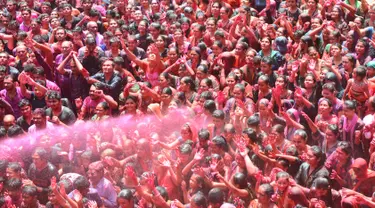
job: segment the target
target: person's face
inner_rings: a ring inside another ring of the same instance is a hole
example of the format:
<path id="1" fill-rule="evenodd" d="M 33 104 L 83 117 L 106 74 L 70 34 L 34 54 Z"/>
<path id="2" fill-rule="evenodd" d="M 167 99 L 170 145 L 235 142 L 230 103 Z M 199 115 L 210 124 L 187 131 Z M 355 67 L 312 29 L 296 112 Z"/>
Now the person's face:
<path id="1" fill-rule="evenodd" d="M 8 180 L 14 178 L 20 178 L 20 174 L 15 171 L 14 170 L 10 168 L 6 168 L 6 176 Z"/>
<path id="2" fill-rule="evenodd" d="M 120 198 L 118 198 L 117 201 L 119 207 L 122 208 L 129 208 L 133 207 L 134 204 L 133 203 L 130 199 L 130 201 L 126 199 Z"/>
<path id="3" fill-rule="evenodd" d="M 276 79 L 275 86 L 278 87 L 284 88 L 285 84 L 285 82 L 283 78 L 280 77 Z"/>
<path id="4" fill-rule="evenodd" d="M 264 92 L 268 90 L 269 88 L 268 84 L 263 80 L 259 79 L 258 82 L 258 86 L 259 90 Z"/>
<path id="5" fill-rule="evenodd" d="M 289 7 L 295 7 L 296 5 L 296 1 L 294 0 L 286 0 L 286 6 Z"/>
<path id="6" fill-rule="evenodd" d="M 135 111 L 137 107 L 135 102 L 131 99 L 127 99 L 125 103 L 125 108 L 127 111 L 131 111 L 131 112 Z"/>
<path id="7" fill-rule="evenodd" d="M 209 89 L 209 87 L 208 87 L 206 82 L 202 80 L 200 83 L 199 90 L 201 92 L 208 91 Z"/>
<path id="8" fill-rule="evenodd" d="M 168 53 L 168 57 L 171 62 L 173 62 L 177 61 L 178 57 L 177 51 L 173 49 L 171 50 L 169 50 Z"/>
<path id="9" fill-rule="evenodd" d="M 189 85 L 183 81 L 180 83 L 180 90 L 183 92 L 185 92 L 189 90 Z"/>
<path id="10" fill-rule="evenodd" d="M 271 66 L 264 62 L 261 62 L 260 68 L 263 73 L 265 74 L 269 74 L 271 71 Z"/>
<path id="11" fill-rule="evenodd" d="M 228 77 L 227 77 L 226 81 L 227 85 L 231 88 L 233 88 L 235 84 L 235 80 L 234 77 L 230 76 Z"/>
<path id="12" fill-rule="evenodd" d="M 7 27 L 9 23 L 9 21 L 7 17 L 3 16 L 1 17 L 1 21 L 5 28 L 6 27 Z"/>
<path id="13" fill-rule="evenodd" d="M 135 49 L 137 47 L 137 43 L 135 39 L 128 39 L 128 44 L 127 42 L 129 50 L 131 50 L 131 51 Z"/>
<path id="14" fill-rule="evenodd" d="M 331 55 L 337 57 L 335 56 L 339 56 L 341 53 L 340 49 L 336 46 L 331 46 Z"/>
<path id="15" fill-rule="evenodd" d="M 321 23 L 320 25 L 320 20 L 316 18 L 315 18 L 311 20 L 311 29 L 315 29 L 319 27 L 320 27 Z"/>
<path id="16" fill-rule="evenodd" d="M 306 155 L 307 159 L 307 163 L 308 163 L 312 166 L 316 166 L 318 163 L 319 162 L 317 157 L 315 156 L 311 150 L 308 150 L 307 154 Z"/>
<path id="17" fill-rule="evenodd" d="M 95 86 L 91 86 L 89 91 L 89 95 L 92 100 L 97 100 L 98 98 L 98 97 L 95 92 L 97 90 Z"/>
<path id="18" fill-rule="evenodd" d="M 96 23 L 92 22 L 89 22 L 91 23 L 87 26 L 89 27 L 87 28 L 90 33 L 95 34 L 98 32 L 98 25 Z"/>
<path id="19" fill-rule="evenodd" d="M 341 149 L 343 148 L 338 147 L 335 151 L 336 156 L 338 161 L 347 161 L 347 160 L 349 157 L 350 156 Z"/>
<path id="20" fill-rule="evenodd" d="M 88 172 L 87 173 L 88 177 L 91 182 L 95 184 L 99 182 L 103 177 L 103 175 L 102 171 L 94 169 L 95 168 L 89 168 Z"/>
<path id="21" fill-rule="evenodd" d="M 109 61 L 107 61 L 103 63 L 102 69 L 104 74 L 109 74 L 113 73 L 114 68 L 113 66 L 113 62 Z"/>
<path id="22" fill-rule="evenodd" d="M 330 107 L 328 103 L 329 102 L 322 100 L 324 101 L 320 102 L 318 109 L 318 110 L 320 114 L 325 113 L 330 113 L 332 109 L 331 105 Z"/>
<path id="23" fill-rule="evenodd" d="M 1 53 L 0 56 L 0 65 L 7 65 L 8 61 L 8 56 L 5 54 Z"/>
<path id="24" fill-rule="evenodd" d="M 237 44 L 235 48 L 235 54 L 240 56 L 244 54 L 245 52 L 241 45 L 239 44 Z"/>
<path id="25" fill-rule="evenodd" d="M 307 2 L 308 8 L 313 9 L 317 8 L 316 7 L 316 2 L 314 0 L 310 0 Z"/>
<path id="26" fill-rule="evenodd" d="M 52 18 L 52 13 L 51 15 L 51 22 L 50 23 L 52 28 L 56 28 L 60 26 L 60 23 L 58 19 L 56 18 Z M 56 35 L 56 40 L 58 37 L 56 33 Z"/>
<path id="27" fill-rule="evenodd" d="M 306 145 L 306 143 L 300 135 L 294 135 L 292 139 L 292 145 L 293 143 L 298 150 L 303 150 Z"/>
<path id="28" fill-rule="evenodd" d="M 21 109 L 22 116 L 28 117 L 31 116 L 31 106 L 22 106 Z"/>
<path id="29" fill-rule="evenodd" d="M 17 48 L 17 56 L 21 59 L 23 59 L 27 57 L 27 51 L 26 47 L 21 47 Z"/>
<path id="30" fill-rule="evenodd" d="M 114 20 L 111 20 L 109 24 L 109 27 L 112 29 L 114 29 L 118 27 L 118 23 Z"/>
<path id="31" fill-rule="evenodd" d="M 71 15 L 72 11 L 72 9 L 70 7 L 66 7 L 62 9 L 62 15 L 67 16 Z"/>
<path id="32" fill-rule="evenodd" d="M 57 205 L 58 203 L 58 202 L 54 193 L 50 193 L 49 195 L 48 193 L 48 197 L 49 203 L 50 201 L 53 205 Z"/>
<path id="33" fill-rule="evenodd" d="M 333 8 L 333 10 L 331 12 L 331 18 L 334 19 L 339 18 L 339 10 L 337 8 Z"/>
<path id="34" fill-rule="evenodd" d="M 82 3 L 82 8 L 85 10 L 90 10 L 91 9 L 93 4 L 90 2 L 86 2 Z"/>
<path id="35" fill-rule="evenodd" d="M 354 23 L 359 27 L 357 28 L 362 28 L 362 23 L 360 18 L 356 18 L 354 21 Z"/>
<path id="36" fill-rule="evenodd" d="M 47 101 L 47 105 L 53 110 L 59 110 L 57 109 L 61 108 L 61 102 L 59 100 L 55 99 L 48 99 Z"/>
<path id="37" fill-rule="evenodd" d="M 224 120 L 221 120 L 223 119 L 213 117 L 212 121 L 215 126 L 216 127 L 220 127 L 224 126 L 224 122 L 225 124 Z"/>
<path id="38" fill-rule="evenodd" d="M 268 111 L 268 107 L 267 106 L 263 104 L 259 104 L 259 105 L 258 109 L 260 114 L 263 115 L 267 115 Z"/>
<path id="39" fill-rule="evenodd" d="M 56 36 L 55 36 L 58 41 L 60 41 L 65 40 L 66 36 L 66 35 L 65 31 L 61 29 L 62 30 L 57 30 L 56 32 Z"/>
<path id="40" fill-rule="evenodd" d="M 65 56 L 70 55 L 68 54 L 72 51 L 72 47 L 70 43 L 64 42 L 61 47 L 63 55 Z"/>
<path id="41" fill-rule="evenodd" d="M 180 133 L 181 135 L 181 136 L 185 141 L 191 139 L 192 133 L 189 127 L 185 126 L 181 129 Z"/>
<path id="42" fill-rule="evenodd" d="M 318 59 L 318 52 L 315 50 L 310 50 L 309 53 L 310 58 L 315 60 Z"/>
<path id="43" fill-rule="evenodd" d="M 222 51 L 222 49 L 216 45 L 213 45 L 212 47 L 212 51 L 215 56 L 218 56 Z"/>
<path id="44" fill-rule="evenodd" d="M 38 127 L 41 127 L 46 124 L 46 117 L 45 119 L 42 115 L 38 114 L 34 114 L 33 116 L 33 120 L 34 124 Z"/>
<path id="45" fill-rule="evenodd" d="M 241 91 L 242 90 L 237 87 L 236 86 L 233 90 L 233 94 L 235 99 L 239 99 L 242 100 L 244 95 L 245 94 Z"/>
<path id="46" fill-rule="evenodd" d="M 210 32 L 214 32 L 215 30 L 215 22 L 210 20 L 208 21 L 207 21 L 206 25 L 206 29 Z"/>
<path id="47" fill-rule="evenodd" d="M 27 194 L 22 194 L 22 200 L 23 204 L 27 206 L 28 207 L 32 207 L 32 206 L 35 202 L 36 201 L 36 197 L 31 196 Z"/>
<path id="48" fill-rule="evenodd" d="M 138 31 L 141 33 L 145 33 L 147 28 L 146 23 L 143 21 L 139 23 L 138 27 Z"/>
<path id="49" fill-rule="evenodd" d="M 278 189 L 282 191 L 285 191 L 286 189 L 289 185 L 289 179 L 285 177 L 281 178 L 280 178 L 276 181 Z"/>
<path id="50" fill-rule="evenodd" d="M 343 115 L 347 117 L 348 118 L 352 118 L 354 116 L 355 112 L 354 110 L 350 109 L 344 105 L 343 110 Z"/>
<path id="51" fill-rule="evenodd" d="M 172 96 L 164 93 L 163 94 L 162 93 L 160 97 L 161 101 L 162 102 L 167 103 L 171 100 Z"/>
<path id="52" fill-rule="evenodd" d="M 261 49 L 264 50 L 269 50 L 271 46 L 271 44 L 269 40 L 269 39 L 264 38 L 263 40 L 262 38 L 261 45 Z"/>
<path id="53" fill-rule="evenodd" d="M 325 98 L 330 99 L 328 100 L 333 100 L 334 96 L 334 94 L 330 91 L 326 89 L 323 89 L 322 92 L 322 96 Z"/>
<path id="54" fill-rule="evenodd" d="M 355 48 L 355 50 L 357 54 L 361 55 L 365 53 L 365 47 L 363 43 L 362 42 L 358 42 Z"/>
<path id="55" fill-rule="evenodd" d="M 268 203 L 269 199 L 269 198 L 266 194 L 264 189 L 261 187 L 259 187 L 257 192 L 256 194 L 259 201 L 259 202 L 264 204 Z"/>
<path id="56" fill-rule="evenodd" d="M 4 87 L 7 91 L 12 90 L 15 88 L 13 81 L 11 78 L 6 78 L 8 79 L 4 79 Z"/>
<path id="57" fill-rule="evenodd" d="M 36 153 L 35 152 L 32 156 L 33 162 L 34 163 L 36 168 L 38 169 L 43 168 L 43 167 L 46 163 L 46 161 L 44 159 L 40 158 L 40 156 Z"/>
<path id="58" fill-rule="evenodd" d="M 212 13 L 215 14 L 219 14 L 220 12 L 220 7 L 218 3 L 214 3 L 211 8 Z"/>
<path id="59" fill-rule="evenodd" d="M 159 48 L 164 48 L 165 47 L 165 43 L 162 37 L 159 36 L 156 40 L 156 46 Z"/>
<path id="60" fill-rule="evenodd" d="M 176 31 L 174 34 L 174 36 L 173 36 L 175 41 L 178 42 L 183 40 L 183 36 L 181 32 L 180 31 Z"/>
<path id="61" fill-rule="evenodd" d="M 8 12 L 12 12 L 16 9 L 16 5 L 12 3 L 7 3 L 6 6 Z"/>
<path id="62" fill-rule="evenodd" d="M 228 14 L 223 6 L 220 10 L 220 18 L 226 20 L 228 19 Z"/>
<path id="63" fill-rule="evenodd" d="M 192 189 L 197 189 L 198 187 L 197 176 L 196 175 L 192 175 L 192 176 L 189 181 L 189 187 Z"/>

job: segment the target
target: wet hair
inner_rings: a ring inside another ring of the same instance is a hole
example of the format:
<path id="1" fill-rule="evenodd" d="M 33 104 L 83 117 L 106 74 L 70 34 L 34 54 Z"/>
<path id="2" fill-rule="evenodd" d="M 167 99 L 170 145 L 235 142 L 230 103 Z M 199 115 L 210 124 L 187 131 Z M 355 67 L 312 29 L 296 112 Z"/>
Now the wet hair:
<path id="1" fill-rule="evenodd" d="M 161 186 L 157 186 L 156 188 L 157 190 L 160 194 L 165 200 L 166 201 L 170 200 L 169 199 L 168 193 L 166 189 L 165 188 Z"/>
<path id="2" fill-rule="evenodd" d="M 339 130 L 338 126 L 335 124 L 330 124 L 326 127 L 331 131 L 332 131 L 332 134 L 333 132 L 336 136 L 340 133 Z"/>
<path id="3" fill-rule="evenodd" d="M 330 189 L 330 183 L 328 179 L 323 177 L 320 177 L 316 178 L 313 182 L 312 187 L 315 187 L 317 189 L 322 189 L 326 190 Z"/>
<path id="4" fill-rule="evenodd" d="M 213 93 L 210 91 L 205 91 L 201 93 L 199 97 L 200 98 L 202 98 L 206 100 L 214 100 Z"/>
<path id="5" fill-rule="evenodd" d="M 36 197 L 38 194 L 38 192 L 36 186 L 29 185 L 25 185 L 27 186 L 24 186 L 22 190 L 22 194 L 24 194 L 32 197 Z"/>
<path id="6" fill-rule="evenodd" d="M 226 151 L 227 148 L 227 144 L 225 138 L 222 136 L 215 136 L 211 141 L 214 145 L 225 151 Z"/>
<path id="7" fill-rule="evenodd" d="M 179 151 L 181 154 L 190 155 L 192 151 L 193 150 L 191 145 L 186 143 L 185 143 L 181 145 L 180 144 Z"/>
<path id="8" fill-rule="evenodd" d="M 215 115 L 213 114 L 217 111 L 216 108 L 216 104 L 214 100 L 207 100 L 204 102 L 204 106 L 203 106 L 205 110 L 209 111 L 210 115 L 211 113 L 213 117 Z"/>
<path id="9" fill-rule="evenodd" d="M 272 128 L 271 132 L 272 131 L 275 131 L 279 134 L 283 134 L 284 132 L 285 126 L 284 126 L 280 124 L 275 124 Z"/>
<path id="10" fill-rule="evenodd" d="M 366 67 L 362 66 L 357 66 L 359 67 L 355 68 L 354 72 L 357 74 L 355 75 L 363 79 L 366 77 L 367 71 Z"/>
<path id="11" fill-rule="evenodd" d="M 24 132 L 22 128 L 23 127 L 21 127 L 18 125 L 11 125 L 13 126 L 9 127 L 8 132 L 7 130 L 8 137 L 16 137 L 24 134 Z"/>
<path id="12" fill-rule="evenodd" d="M 259 189 L 261 188 L 264 189 L 265 194 L 270 198 L 274 194 L 274 190 L 272 186 L 270 184 L 266 183 L 261 185 L 260 184 Z"/>
<path id="13" fill-rule="evenodd" d="M 22 168 L 19 162 L 10 162 L 7 167 L 8 168 L 14 171 L 15 172 L 20 173 L 22 169 Z"/>
<path id="14" fill-rule="evenodd" d="M 346 54 L 345 56 L 350 62 L 353 68 L 355 67 L 357 61 L 356 57 L 352 54 Z"/>
<path id="15" fill-rule="evenodd" d="M 237 184 L 240 189 L 244 189 L 248 187 L 247 178 L 248 177 L 244 174 L 240 172 L 237 172 L 233 177 L 233 181 L 236 186 Z"/>
<path id="16" fill-rule="evenodd" d="M 201 192 L 197 192 L 199 193 L 194 194 L 191 199 L 191 201 L 195 201 L 193 202 L 198 206 L 203 207 L 207 207 L 207 200 L 205 196 Z"/>
<path id="17" fill-rule="evenodd" d="M 325 89 L 331 92 L 332 93 L 334 93 L 336 90 L 334 83 L 325 83 L 322 87 L 322 89 Z"/>
<path id="18" fill-rule="evenodd" d="M 207 87 L 212 88 L 213 87 L 213 83 L 211 79 L 209 78 L 204 78 L 201 82 L 205 83 L 207 86 Z"/>
<path id="19" fill-rule="evenodd" d="M 214 188 L 210 190 L 208 194 L 208 200 L 210 204 L 221 204 L 219 205 L 223 204 L 225 196 L 225 193 L 219 188 Z"/>
<path id="20" fill-rule="evenodd" d="M 74 188 L 80 191 L 84 191 L 83 190 L 90 187 L 90 183 L 86 177 L 82 176 L 78 176 L 74 181 L 73 184 Z"/>
<path id="21" fill-rule="evenodd" d="M 282 178 L 289 178 L 290 177 L 289 173 L 282 171 L 276 174 L 276 180 L 278 180 Z"/>
<path id="22" fill-rule="evenodd" d="M 43 148 L 39 147 L 37 148 L 36 148 L 34 152 L 33 153 L 33 154 L 37 154 L 41 159 L 48 160 L 48 154 L 46 150 Z"/>
<path id="23" fill-rule="evenodd" d="M 0 171 L 1 173 L 5 173 L 6 171 L 7 166 L 8 168 L 8 161 L 6 160 L 0 160 Z"/>
<path id="24" fill-rule="evenodd" d="M 164 89 L 163 87 L 162 94 L 172 95 L 172 93 L 173 93 L 171 88 L 169 87 L 165 87 Z"/>
<path id="25" fill-rule="evenodd" d="M 61 99 L 61 94 L 57 91 L 50 90 L 52 91 L 48 91 L 46 95 L 46 99 L 48 100 L 57 99 L 59 102 Z"/>
<path id="26" fill-rule="evenodd" d="M 244 129 L 242 133 L 247 135 L 247 136 L 251 141 L 253 143 L 259 143 L 260 141 L 260 139 L 258 138 L 255 130 L 251 128 L 247 128 L 245 129 Z"/>
<path id="27" fill-rule="evenodd" d="M 265 63 L 270 66 L 272 65 L 272 59 L 270 57 L 266 56 L 264 56 L 261 60 L 261 62 Z"/>
<path id="28" fill-rule="evenodd" d="M 259 116 L 253 115 L 251 116 L 247 119 L 247 125 L 248 127 L 253 126 L 257 126 L 261 123 L 260 122 Z"/>
<path id="29" fill-rule="evenodd" d="M 198 139 L 200 140 L 204 140 L 206 141 L 210 139 L 210 131 L 209 133 L 208 129 L 201 129 L 198 133 Z"/>
<path id="30" fill-rule="evenodd" d="M 20 190 L 23 184 L 21 179 L 17 178 L 12 178 L 7 180 L 5 186 L 6 190 L 11 191 L 16 191 Z"/>
<path id="31" fill-rule="evenodd" d="M 223 120 L 225 119 L 225 114 L 223 110 L 215 110 L 212 115 L 215 119 L 216 118 Z"/>
<path id="32" fill-rule="evenodd" d="M 356 108 L 356 103 L 354 101 L 350 100 L 345 100 L 344 105 L 344 107 L 348 108 L 346 109 L 355 110 Z"/>
<path id="33" fill-rule="evenodd" d="M 117 195 L 117 199 L 118 198 L 124 199 L 129 201 L 132 200 L 133 200 L 134 197 L 132 191 L 129 189 L 124 189 Z"/>
<path id="34" fill-rule="evenodd" d="M 352 153 L 352 148 L 350 144 L 351 143 L 349 143 L 345 141 L 340 141 L 337 146 L 337 148 L 339 148 L 348 155 L 351 155 Z"/>
<path id="35" fill-rule="evenodd" d="M 308 136 L 305 130 L 301 129 L 299 129 L 295 131 L 294 134 L 295 135 L 301 136 L 304 141 L 307 142 Z"/>
<path id="36" fill-rule="evenodd" d="M 181 82 L 185 82 L 184 83 L 189 85 L 189 89 L 192 91 L 195 91 L 195 83 L 191 77 L 186 76 L 182 78 L 181 81 Z"/>
<path id="37" fill-rule="evenodd" d="M 101 105 L 103 109 L 103 110 L 108 111 L 110 108 L 108 103 L 104 101 L 102 102 L 101 102 L 97 105 Z"/>

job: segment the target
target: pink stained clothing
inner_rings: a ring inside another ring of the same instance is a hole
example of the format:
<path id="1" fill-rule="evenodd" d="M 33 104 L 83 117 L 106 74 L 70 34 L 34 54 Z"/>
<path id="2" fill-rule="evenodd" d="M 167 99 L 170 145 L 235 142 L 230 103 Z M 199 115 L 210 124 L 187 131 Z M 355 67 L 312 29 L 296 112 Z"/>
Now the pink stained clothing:
<path id="1" fill-rule="evenodd" d="M 95 115 L 95 109 L 98 104 L 105 101 L 104 97 L 97 100 L 92 100 L 90 96 L 89 96 L 85 98 L 82 105 L 82 110 L 85 110 L 86 115 L 85 116 L 85 117 L 90 118 Z"/>
<path id="2" fill-rule="evenodd" d="M 46 80 L 46 87 L 48 90 L 59 91 L 57 92 L 61 93 L 61 91 L 59 87 L 53 82 L 48 80 Z"/>

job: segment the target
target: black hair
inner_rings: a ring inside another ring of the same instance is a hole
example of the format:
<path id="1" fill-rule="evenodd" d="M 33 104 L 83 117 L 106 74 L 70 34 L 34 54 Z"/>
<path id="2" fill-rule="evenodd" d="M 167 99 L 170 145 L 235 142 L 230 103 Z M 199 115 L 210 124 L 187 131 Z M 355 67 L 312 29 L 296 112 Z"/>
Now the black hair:
<path id="1" fill-rule="evenodd" d="M 355 101 L 349 100 L 345 100 L 344 104 L 344 108 L 345 107 L 351 110 L 355 110 L 356 109 L 356 105 Z"/>
<path id="2" fill-rule="evenodd" d="M 339 148 L 348 155 L 351 155 L 352 153 L 352 148 L 350 144 L 351 143 L 349 143 L 345 141 L 340 141 L 337 146 L 337 148 Z"/>
<path id="3" fill-rule="evenodd" d="M 84 191 L 83 190 L 90 187 L 90 183 L 86 177 L 82 176 L 78 176 L 74 181 L 73 183 L 73 187 L 76 189 L 80 191 Z"/>
<path id="4" fill-rule="evenodd" d="M 24 134 L 25 133 L 22 128 L 23 127 L 21 127 L 18 125 L 11 125 L 13 126 L 9 127 L 8 132 L 7 130 L 8 137 L 13 138 L 11 137 L 16 137 Z"/>
<path id="5" fill-rule="evenodd" d="M 6 181 L 5 188 L 9 191 L 17 191 L 21 189 L 23 184 L 21 179 L 17 178 L 11 178 Z"/>
<path id="6" fill-rule="evenodd" d="M 301 136 L 304 141 L 307 142 L 308 136 L 305 130 L 301 129 L 299 129 L 295 131 L 294 134 L 295 135 Z"/>
<path id="7" fill-rule="evenodd" d="M 233 177 L 233 181 L 236 186 L 237 184 L 240 189 L 244 189 L 248 187 L 247 178 L 248 177 L 244 174 L 240 172 L 237 172 Z"/>
<path id="8" fill-rule="evenodd" d="M 216 146 L 225 151 L 226 151 L 228 147 L 225 139 L 223 136 L 214 136 L 216 137 L 212 138 L 211 142 Z"/>
<path id="9" fill-rule="evenodd" d="M 57 99 L 59 102 L 61 99 L 61 94 L 57 91 L 50 90 L 52 91 L 48 91 L 46 95 L 46 99 L 48 100 Z"/>
<path id="10" fill-rule="evenodd" d="M 215 113 L 216 109 L 216 104 L 214 100 L 207 100 L 204 102 L 204 106 L 203 106 L 205 110 L 209 111 L 209 113 L 213 115 Z"/>
<path id="11" fill-rule="evenodd" d="M 24 186 L 22 190 L 22 194 L 28 195 L 32 197 L 36 197 L 38 194 L 38 192 L 36 186 L 29 185 L 25 185 L 27 186 Z"/>
<path id="12" fill-rule="evenodd" d="M 181 145 L 180 144 L 179 150 L 181 154 L 190 155 L 192 151 L 193 150 L 191 145 L 186 143 L 185 143 Z"/>
<path id="13" fill-rule="evenodd" d="M 219 188 L 214 188 L 210 190 L 208 194 L 208 200 L 210 204 L 221 204 L 219 205 L 223 204 L 223 203 L 225 199 L 225 195 L 223 191 Z"/>
<path id="14" fill-rule="evenodd" d="M 260 120 L 259 116 L 255 115 L 250 116 L 247 120 L 247 125 L 248 127 L 253 126 L 258 126 L 260 124 Z"/>
<path id="15" fill-rule="evenodd" d="M 258 138 L 255 130 L 251 128 L 247 128 L 245 129 L 244 129 L 242 133 L 247 135 L 247 136 L 251 141 L 253 143 L 259 143 L 260 141 L 260 139 Z"/>
<path id="16" fill-rule="evenodd" d="M 205 196 L 201 192 L 197 192 L 199 193 L 194 194 L 191 199 L 197 206 L 203 207 L 207 207 L 207 200 Z"/>
<path id="17" fill-rule="evenodd" d="M 223 110 L 215 110 L 212 115 L 215 119 L 216 118 L 223 120 L 225 119 L 225 114 Z"/>
<path id="18" fill-rule="evenodd" d="M 119 198 L 123 199 L 128 200 L 128 201 L 133 200 L 134 196 L 133 197 L 133 192 L 129 189 L 123 189 L 117 196 L 117 198 Z"/>
<path id="19" fill-rule="evenodd" d="M 204 140 L 206 141 L 210 139 L 210 131 L 209 133 L 208 129 L 202 129 L 198 132 L 198 136 L 199 140 Z"/>

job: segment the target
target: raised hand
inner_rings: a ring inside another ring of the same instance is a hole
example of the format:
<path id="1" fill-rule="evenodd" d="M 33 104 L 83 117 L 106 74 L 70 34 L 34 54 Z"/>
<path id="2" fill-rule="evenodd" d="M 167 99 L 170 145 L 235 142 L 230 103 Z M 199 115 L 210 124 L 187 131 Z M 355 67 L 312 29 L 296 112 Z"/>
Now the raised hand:
<path id="1" fill-rule="evenodd" d="M 205 151 L 203 148 L 199 149 L 198 153 L 197 151 L 194 157 L 195 162 L 196 161 L 199 161 L 203 159 Z"/>
<path id="2" fill-rule="evenodd" d="M 50 185 L 52 190 L 56 190 L 57 189 L 57 185 L 56 178 L 54 175 L 51 179 L 50 183 L 52 184 Z"/>
<path id="3" fill-rule="evenodd" d="M 73 191 L 73 198 L 76 202 L 80 202 L 81 201 L 83 197 L 81 193 L 76 189 Z"/>
<path id="4" fill-rule="evenodd" d="M 217 159 L 215 158 L 211 158 L 210 165 L 211 170 L 213 171 L 217 171 L 218 163 Z"/>
<path id="5" fill-rule="evenodd" d="M 162 157 L 160 160 L 160 161 L 162 165 L 162 166 L 167 167 L 169 167 L 167 168 L 171 167 L 171 163 L 166 157 Z"/>
<path id="6" fill-rule="evenodd" d="M 87 204 L 88 208 L 98 208 L 98 206 L 96 202 L 97 201 L 90 200 Z"/>
<path id="7" fill-rule="evenodd" d="M 316 67 L 316 63 L 317 64 L 315 60 L 311 59 L 309 62 L 308 68 L 310 71 L 314 71 Z"/>

